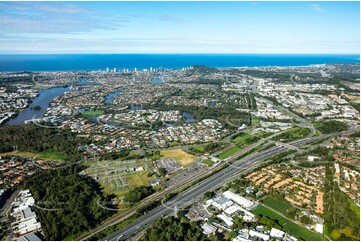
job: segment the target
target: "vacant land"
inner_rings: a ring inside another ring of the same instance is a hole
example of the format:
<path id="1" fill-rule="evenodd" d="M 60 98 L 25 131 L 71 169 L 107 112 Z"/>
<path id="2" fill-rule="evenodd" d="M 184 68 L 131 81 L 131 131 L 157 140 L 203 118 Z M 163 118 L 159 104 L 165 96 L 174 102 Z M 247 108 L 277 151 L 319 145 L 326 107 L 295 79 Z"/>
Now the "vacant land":
<path id="1" fill-rule="evenodd" d="M 226 150 L 218 155 L 217 157 L 221 159 L 224 159 L 237 152 L 241 150 L 242 149 L 237 146 L 235 146 L 231 148 Z"/>
<path id="2" fill-rule="evenodd" d="M 102 115 L 104 111 L 100 110 L 88 110 L 90 111 L 86 111 L 83 113 L 82 114 L 86 116 L 95 116 Z"/>
<path id="3" fill-rule="evenodd" d="M 208 159 L 203 161 L 202 162 L 202 163 L 208 166 L 212 166 L 214 163 L 212 160 Z"/>
<path id="4" fill-rule="evenodd" d="M 274 220 L 278 220 L 278 222 L 282 227 L 283 225 L 283 230 L 288 232 L 298 238 L 301 239 L 308 241 L 316 241 L 325 240 L 322 235 L 313 232 L 300 225 L 297 224 L 277 213 L 261 205 L 260 205 L 251 211 L 255 214 L 260 214 L 264 216 L 266 216 Z"/>
<path id="5" fill-rule="evenodd" d="M 195 161 L 197 157 L 193 155 L 186 153 L 184 150 L 180 149 L 174 149 L 170 150 L 164 150 L 160 152 L 163 157 L 168 158 L 174 158 L 180 165 L 185 166 L 189 165 L 190 164 Z"/>
<path id="6" fill-rule="evenodd" d="M 147 175 L 147 171 L 140 171 L 142 172 L 138 172 L 128 175 L 126 178 L 127 183 L 131 186 L 149 186 Z"/>
<path id="7" fill-rule="evenodd" d="M 232 142 L 238 144 L 236 145 L 240 146 L 247 144 L 252 143 L 260 139 L 256 136 L 252 136 L 246 133 L 243 133 L 239 135 L 231 140 Z"/>
<path id="8" fill-rule="evenodd" d="M 278 141 L 285 142 L 293 141 L 299 139 L 304 138 L 310 134 L 310 130 L 308 128 L 298 127 L 294 127 L 296 128 L 292 128 L 285 132 L 272 138 L 272 140 Z"/>
<path id="9" fill-rule="evenodd" d="M 67 157 L 67 156 L 59 152 L 52 149 L 49 149 L 40 153 L 25 152 L 21 151 L 8 152 L 4 153 L 0 153 L 0 156 L 19 156 L 29 158 L 35 158 L 44 160 L 59 161 L 63 161 L 68 158 Z"/>

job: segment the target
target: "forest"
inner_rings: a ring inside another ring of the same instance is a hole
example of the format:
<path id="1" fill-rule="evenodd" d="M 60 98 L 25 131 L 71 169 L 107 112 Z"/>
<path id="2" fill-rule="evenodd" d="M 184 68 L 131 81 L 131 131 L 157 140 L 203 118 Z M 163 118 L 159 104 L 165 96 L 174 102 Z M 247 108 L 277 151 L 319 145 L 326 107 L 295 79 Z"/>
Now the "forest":
<path id="1" fill-rule="evenodd" d="M 47 170 L 42 172 L 37 175 L 32 177 L 26 182 L 25 187 L 28 187 L 32 193 L 36 202 L 35 211 L 40 221 L 47 240 L 62 240 L 70 236 L 75 236 L 94 227 L 112 214 L 112 212 L 103 208 L 97 204 L 100 200 L 105 201 L 110 199 L 110 197 L 105 197 L 102 192 L 99 184 L 89 177 L 76 174 L 81 170 L 75 166 L 65 169 Z"/>
<path id="2" fill-rule="evenodd" d="M 204 240 L 205 238 L 202 232 L 200 227 L 194 222 L 190 222 L 183 217 L 182 219 L 177 217 L 170 216 L 170 217 L 160 219 L 156 221 L 146 230 L 143 240 L 148 241 L 197 241 Z"/>
<path id="3" fill-rule="evenodd" d="M 28 125 L 14 126 L 4 126 L 0 127 L 0 152 L 10 152 L 14 150 L 14 146 L 16 146 L 18 151 L 24 151 L 36 153 L 42 152 L 51 149 L 59 153 L 63 154 L 67 156 L 67 160 L 73 162 L 81 159 L 81 155 L 77 147 L 87 141 L 80 139 L 74 134 L 69 130 L 52 129 L 40 127 L 33 124 Z"/>

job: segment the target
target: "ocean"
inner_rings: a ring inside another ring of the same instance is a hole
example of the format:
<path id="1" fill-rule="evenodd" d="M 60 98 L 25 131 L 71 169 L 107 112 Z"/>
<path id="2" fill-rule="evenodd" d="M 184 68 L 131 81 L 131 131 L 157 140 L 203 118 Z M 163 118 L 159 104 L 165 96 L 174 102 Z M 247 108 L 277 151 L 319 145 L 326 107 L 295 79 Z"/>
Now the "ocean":
<path id="1" fill-rule="evenodd" d="M 44 55 L 26 54 L 19 55 L 0 55 L 0 72 L 15 71 L 77 71 L 104 70 L 108 68 L 112 71 L 115 67 L 117 70 L 138 68 L 138 70 L 143 69 L 155 68 L 178 69 L 195 65 L 204 65 L 212 67 L 237 67 L 246 66 L 250 67 L 261 66 L 294 66 L 318 64 L 349 63 L 360 63 L 360 55 L 354 54 L 345 54 L 341 55 L 331 54 L 238 54 L 48 54 Z"/>

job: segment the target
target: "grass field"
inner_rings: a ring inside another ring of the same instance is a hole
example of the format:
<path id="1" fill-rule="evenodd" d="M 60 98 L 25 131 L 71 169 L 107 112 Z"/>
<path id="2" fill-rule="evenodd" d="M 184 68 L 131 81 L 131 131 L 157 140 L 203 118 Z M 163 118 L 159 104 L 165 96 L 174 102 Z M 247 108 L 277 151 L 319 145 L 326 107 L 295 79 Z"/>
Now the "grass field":
<path id="1" fill-rule="evenodd" d="M 164 150 L 160 152 L 161 155 L 166 158 L 174 158 L 180 165 L 185 166 L 189 165 L 190 164 L 195 161 L 197 157 L 193 155 L 186 153 L 184 150 L 180 149 L 174 149 L 170 150 Z"/>
<path id="2" fill-rule="evenodd" d="M 281 201 L 273 197 L 269 196 L 266 196 L 263 201 L 265 205 L 266 205 L 277 211 L 282 213 L 285 214 L 285 212 L 289 209 L 293 207 L 288 203 L 285 201 Z"/>
<path id="3" fill-rule="evenodd" d="M 205 149 L 204 145 L 195 145 L 197 146 L 192 146 L 192 149 L 198 152 L 199 153 L 205 153 Z"/>
<path id="4" fill-rule="evenodd" d="M 173 141 L 168 143 L 170 147 L 181 145 L 182 144 L 176 141 Z"/>
<path id="5" fill-rule="evenodd" d="M 52 149 L 49 149 L 40 153 L 25 152 L 19 151 L 12 152 L 0 153 L 0 156 L 5 156 L 9 155 L 16 156 L 20 156 L 28 158 L 34 158 L 46 160 L 60 161 L 64 161 L 67 157 L 67 156 L 56 151 Z"/>
<path id="6" fill-rule="evenodd" d="M 260 214 L 264 216 L 266 216 L 274 220 L 278 220 L 278 222 L 282 227 L 283 225 L 283 230 L 300 239 L 302 239 L 308 241 L 316 241 L 327 240 L 321 235 L 313 232 L 300 225 L 297 224 L 288 219 L 273 211 L 261 205 L 260 205 L 251 211 L 252 212 L 258 215 Z"/>
<path id="7" fill-rule="evenodd" d="M 149 184 L 148 182 L 147 171 L 140 171 L 142 172 L 137 172 L 129 175 L 126 177 L 127 183 L 131 186 L 141 186 L 143 185 L 148 186 Z"/>
<path id="8" fill-rule="evenodd" d="M 82 114 L 82 115 L 89 116 L 96 116 L 101 115 L 105 112 L 101 110 L 90 110 L 88 111 L 87 111 L 83 113 Z"/>
<path id="9" fill-rule="evenodd" d="M 309 135 L 311 131 L 307 128 L 299 127 L 294 127 L 296 128 L 292 128 L 283 133 L 276 136 L 272 138 L 272 140 L 284 142 L 287 142 L 303 138 Z"/>
<path id="10" fill-rule="evenodd" d="M 214 163 L 212 160 L 208 159 L 203 161 L 202 162 L 202 163 L 208 166 L 212 166 Z"/>
<path id="11" fill-rule="evenodd" d="M 217 157 L 221 159 L 224 159 L 237 152 L 241 150 L 242 149 L 237 146 L 235 146 L 231 148 L 226 150 L 218 155 Z"/>

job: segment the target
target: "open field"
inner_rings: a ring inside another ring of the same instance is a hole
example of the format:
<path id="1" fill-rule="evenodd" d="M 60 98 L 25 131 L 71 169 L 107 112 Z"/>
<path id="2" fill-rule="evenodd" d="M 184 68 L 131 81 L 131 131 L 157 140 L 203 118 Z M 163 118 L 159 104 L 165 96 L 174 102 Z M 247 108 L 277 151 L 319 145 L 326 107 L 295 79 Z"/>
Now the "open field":
<path id="1" fill-rule="evenodd" d="M 193 155 L 187 153 L 181 149 L 173 149 L 171 150 L 164 150 L 160 152 L 163 157 L 166 158 L 174 158 L 180 165 L 185 166 L 189 165 L 190 164 L 195 161 L 197 157 Z"/>
<path id="2" fill-rule="evenodd" d="M 127 183 L 131 186 L 143 186 L 141 185 L 148 186 L 149 184 L 148 182 L 147 171 L 140 171 L 142 172 L 138 172 L 128 175 L 126 178 Z"/>
<path id="3" fill-rule="evenodd" d="M 218 155 L 217 157 L 221 159 L 224 159 L 237 152 L 241 150 L 242 149 L 237 146 L 235 146 L 231 148 L 226 150 Z"/>
<path id="4" fill-rule="evenodd" d="M 260 214 L 266 216 L 274 220 L 278 220 L 278 222 L 282 227 L 283 225 L 283 230 L 300 239 L 302 239 L 308 241 L 317 241 L 326 240 L 322 235 L 318 234 L 307 229 L 302 226 L 297 224 L 275 212 L 261 205 L 260 205 L 251 211 L 252 212 L 257 215 Z"/>
<path id="5" fill-rule="evenodd" d="M 288 203 L 285 201 L 281 201 L 273 197 L 269 196 L 268 196 L 264 198 L 263 203 L 268 206 L 272 208 L 277 211 L 282 213 L 285 214 L 285 212 L 289 209 L 293 207 Z"/>
<path id="6" fill-rule="evenodd" d="M 287 131 L 272 138 L 272 140 L 276 141 L 287 142 L 299 139 L 304 138 L 310 134 L 310 130 L 307 128 L 300 127 L 296 127 L 294 128 L 288 129 Z"/>
<path id="7" fill-rule="evenodd" d="M 202 163 L 208 166 L 212 166 L 214 163 L 212 160 L 208 159 L 203 161 L 202 162 Z"/>
<path id="8" fill-rule="evenodd" d="M 4 153 L 0 153 L 0 156 L 20 156 L 28 158 L 35 158 L 45 160 L 60 161 L 64 161 L 67 157 L 67 156 L 56 151 L 52 149 L 49 149 L 40 153 L 25 152 L 21 151 L 8 152 Z"/>
<path id="9" fill-rule="evenodd" d="M 105 112 L 101 110 L 90 110 L 88 111 L 87 111 L 83 113 L 82 114 L 82 115 L 89 116 L 96 116 L 101 115 Z"/>

